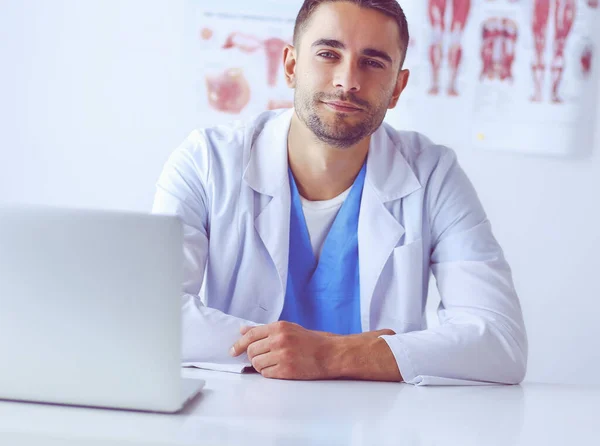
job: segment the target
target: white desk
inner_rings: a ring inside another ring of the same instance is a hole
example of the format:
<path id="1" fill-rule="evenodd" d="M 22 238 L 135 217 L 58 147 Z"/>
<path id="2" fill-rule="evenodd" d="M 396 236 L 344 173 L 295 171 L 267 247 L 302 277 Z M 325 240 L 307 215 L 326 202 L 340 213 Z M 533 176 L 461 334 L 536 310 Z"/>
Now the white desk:
<path id="1" fill-rule="evenodd" d="M 600 388 L 580 385 L 551 385 L 528 383 L 521 386 L 418 388 L 403 384 L 335 381 L 329 382 L 292 382 L 268 380 L 256 374 L 241 375 L 185 369 L 184 376 L 205 378 L 208 384 L 202 394 L 187 405 L 182 414 L 166 415 L 99 409 L 87 409 L 37 404 L 0 402 L 0 446 L 125 445 L 322 445 L 403 445 L 442 445 L 479 446 L 600 444 Z"/>

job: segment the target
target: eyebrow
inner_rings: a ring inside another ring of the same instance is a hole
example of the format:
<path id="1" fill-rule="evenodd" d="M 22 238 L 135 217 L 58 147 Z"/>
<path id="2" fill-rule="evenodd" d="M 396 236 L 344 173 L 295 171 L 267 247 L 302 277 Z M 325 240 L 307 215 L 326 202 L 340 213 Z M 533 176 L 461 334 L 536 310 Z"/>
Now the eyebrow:
<path id="1" fill-rule="evenodd" d="M 325 46 L 337 49 L 346 49 L 346 45 L 342 42 L 334 39 L 319 39 L 312 44 L 313 48 L 320 46 Z M 393 60 L 389 54 L 383 51 L 372 48 L 367 48 L 362 51 L 362 54 L 366 56 L 379 58 L 384 60 L 392 64 Z"/>

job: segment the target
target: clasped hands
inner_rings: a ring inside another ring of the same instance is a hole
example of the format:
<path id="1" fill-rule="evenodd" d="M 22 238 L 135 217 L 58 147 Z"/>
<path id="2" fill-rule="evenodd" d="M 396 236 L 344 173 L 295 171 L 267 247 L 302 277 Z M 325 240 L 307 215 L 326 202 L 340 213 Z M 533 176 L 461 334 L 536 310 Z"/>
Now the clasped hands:
<path id="1" fill-rule="evenodd" d="M 380 336 L 396 334 L 391 330 L 382 330 L 353 335 L 343 336 L 309 330 L 293 323 L 282 321 L 254 327 L 245 326 L 240 329 L 241 337 L 230 350 L 230 354 L 236 357 L 246 352 L 255 370 L 267 378 L 295 380 L 316 380 L 346 378 L 394 381 L 402 379 L 392 353 L 387 344 Z"/>

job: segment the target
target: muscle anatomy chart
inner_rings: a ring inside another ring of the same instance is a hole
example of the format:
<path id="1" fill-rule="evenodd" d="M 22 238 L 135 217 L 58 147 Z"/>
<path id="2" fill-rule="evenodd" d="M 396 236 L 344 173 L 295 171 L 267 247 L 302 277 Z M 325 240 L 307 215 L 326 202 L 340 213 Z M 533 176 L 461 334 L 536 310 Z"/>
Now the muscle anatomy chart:
<path id="1" fill-rule="evenodd" d="M 474 98 L 473 139 L 476 147 L 540 154 L 568 155 L 575 147 L 589 145 L 588 139 L 593 132 L 583 125 L 591 120 L 583 118 L 596 108 L 593 99 L 593 79 L 597 78 L 594 60 L 593 34 L 598 18 L 594 0 L 534 0 L 528 1 L 486 0 L 473 19 L 479 21 L 480 43 L 479 51 L 481 62 Z"/>
<path id="2" fill-rule="evenodd" d="M 566 43 L 573 27 L 576 11 L 576 0 L 534 0 L 534 10 L 532 24 L 532 29 L 535 41 L 535 55 L 532 68 L 535 90 L 531 100 L 535 102 L 541 102 L 543 98 L 544 80 L 547 66 L 544 55 L 548 38 L 548 27 L 551 11 L 554 24 L 554 31 L 552 35 L 552 59 L 550 67 L 552 85 L 551 90 L 551 100 L 555 103 L 563 102 L 559 95 L 559 90 L 562 80 L 566 62 L 565 51 Z"/>
<path id="3" fill-rule="evenodd" d="M 291 43 L 293 31 L 293 19 L 282 19 L 198 10 L 194 26 L 196 79 L 199 111 L 208 115 L 217 123 L 232 117 L 241 119 L 268 110 L 291 107 L 293 103 L 293 90 L 287 87 L 283 70 L 283 51 L 286 45 Z"/>
<path id="4" fill-rule="evenodd" d="M 449 96 L 458 96 L 457 81 L 463 55 L 462 38 L 471 8 L 471 0 L 428 0 L 429 18 L 432 29 L 432 36 L 429 54 L 432 72 L 432 84 L 429 90 L 429 94 L 436 95 L 440 93 L 440 82 L 442 63 L 444 56 L 444 42 L 445 38 L 449 39 L 447 52 L 449 75 L 447 92 Z M 451 12 L 447 19 L 447 11 L 450 6 Z"/>

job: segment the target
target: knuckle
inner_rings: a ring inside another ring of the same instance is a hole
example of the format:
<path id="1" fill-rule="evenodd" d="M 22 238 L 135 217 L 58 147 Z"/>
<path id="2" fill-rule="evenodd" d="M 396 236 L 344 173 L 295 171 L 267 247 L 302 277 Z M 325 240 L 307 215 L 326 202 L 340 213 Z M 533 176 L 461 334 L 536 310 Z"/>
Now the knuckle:
<path id="1" fill-rule="evenodd" d="M 293 336 L 292 334 L 288 332 L 285 332 L 280 334 L 280 341 L 282 345 L 289 345 L 292 341 Z"/>
<path id="2" fill-rule="evenodd" d="M 283 343 L 282 337 L 281 335 L 277 335 L 272 338 L 272 344 L 273 346 L 278 348 L 282 347 Z"/>
<path id="3" fill-rule="evenodd" d="M 287 321 L 279 321 L 276 323 L 276 327 L 278 331 L 284 331 L 289 324 Z"/>

